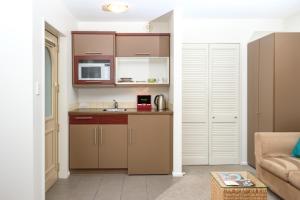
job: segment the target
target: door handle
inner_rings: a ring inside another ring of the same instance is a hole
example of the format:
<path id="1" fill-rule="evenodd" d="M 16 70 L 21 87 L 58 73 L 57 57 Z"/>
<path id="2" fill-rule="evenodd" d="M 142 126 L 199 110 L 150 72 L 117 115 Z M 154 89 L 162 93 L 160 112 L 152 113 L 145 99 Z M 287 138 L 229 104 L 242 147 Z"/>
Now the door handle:
<path id="1" fill-rule="evenodd" d="M 103 129 L 101 125 L 100 130 L 100 143 L 102 146 L 103 142 Z"/>
<path id="2" fill-rule="evenodd" d="M 97 126 L 94 131 L 94 143 L 96 146 L 97 142 L 97 128 L 98 130 Z"/>
<path id="3" fill-rule="evenodd" d="M 136 53 L 137 57 L 138 56 L 146 55 L 144 56 L 149 55 L 151 54 L 149 53 Z"/>
<path id="4" fill-rule="evenodd" d="M 129 128 L 129 144 L 132 144 L 132 128 Z"/>
<path id="5" fill-rule="evenodd" d="M 83 54 L 94 55 L 101 55 L 103 53 L 99 52 L 86 52 Z"/>
<path id="6" fill-rule="evenodd" d="M 94 119 L 93 118 L 92 116 L 87 116 L 85 117 L 75 117 L 75 119 L 82 120 Z"/>

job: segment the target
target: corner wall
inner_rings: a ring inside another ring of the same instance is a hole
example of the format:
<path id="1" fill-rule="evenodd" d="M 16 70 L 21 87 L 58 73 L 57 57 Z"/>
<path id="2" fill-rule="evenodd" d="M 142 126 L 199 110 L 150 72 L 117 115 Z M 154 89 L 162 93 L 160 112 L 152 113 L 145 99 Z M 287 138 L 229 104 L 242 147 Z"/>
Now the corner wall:
<path id="1" fill-rule="evenodd" d="M 151 21 L 149 26 L 151 32 L 168 32 L 171 34 L 170 51 L 170 79 L 169 100 L 169 104 L 173 111 L 173 173 L 172 171 L 173 176 L 183 176 L 182 167 L 182 111 L 182 63 L 181 59 L 182 55 L 181 51 L 182 41 L 182 30 L 181 26 L 182 14 L 180 9 L 174 9 L 174 10 L 158 18 Z"/>

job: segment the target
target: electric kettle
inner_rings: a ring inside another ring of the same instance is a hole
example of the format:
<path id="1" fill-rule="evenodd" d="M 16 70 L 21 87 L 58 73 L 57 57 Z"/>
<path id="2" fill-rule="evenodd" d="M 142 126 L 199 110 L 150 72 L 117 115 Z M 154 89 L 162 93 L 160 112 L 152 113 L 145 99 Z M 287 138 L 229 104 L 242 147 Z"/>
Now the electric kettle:
<path id="1" fill-rule="evenodd" d="M 156 95 L 154 99 L 154 104 L 156 105 L 156 109 L 159 111 L 161 110 L 165 110 L 166 108 L 166 102 L 164 96 L 165 95 L 159 94 L 161 95 Z"/>

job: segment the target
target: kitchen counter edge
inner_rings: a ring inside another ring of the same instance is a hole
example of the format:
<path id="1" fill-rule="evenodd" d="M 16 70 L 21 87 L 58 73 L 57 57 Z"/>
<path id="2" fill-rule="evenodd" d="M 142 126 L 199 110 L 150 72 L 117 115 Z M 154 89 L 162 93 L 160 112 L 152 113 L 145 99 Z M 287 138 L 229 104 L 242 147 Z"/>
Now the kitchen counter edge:
<path id="1" fill-rule="evenodd" d="M 103 109 L 101 108 L 78 108 L 80 109 L 75 109 L 68 112 L 70 116 L 71 115 L 123 115 L 121 114 L 126 115 L 173 115 L 173 111 L 168 109 L 167 110 L 159 111 L 154 110 L 148 111 L 139 111 L 136 109 L 127 109 L 127 111 L 113 112 L 103 111 Z"/>

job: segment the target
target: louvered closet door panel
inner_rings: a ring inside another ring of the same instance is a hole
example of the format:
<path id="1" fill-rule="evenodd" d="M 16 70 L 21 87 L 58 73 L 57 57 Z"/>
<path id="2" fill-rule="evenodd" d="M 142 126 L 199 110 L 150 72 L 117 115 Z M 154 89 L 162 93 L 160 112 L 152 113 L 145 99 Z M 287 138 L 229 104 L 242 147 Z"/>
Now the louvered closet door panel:
<path id="1" fill-rule="evenodd" d="M 209 125 L 210 132 L 209 137 L 210 149 L 209 164 L 238 164 L 240 161 L 240 137 L 239 114 L 239 107 L 240 109 L 239 98 L 240 93 L 239 84 L 239 44 L 211 44 L 209 47 L 209 85 L 209 100 L 210 104 Z"/>
<path id="2" fill-rule="evenodd" d="M 208 44 L 184 44 L 183 48 L 183 114 L 182 118 L 183 124 L 183 164 L 188 165 L 193 165 L 208 164 Z"/>

